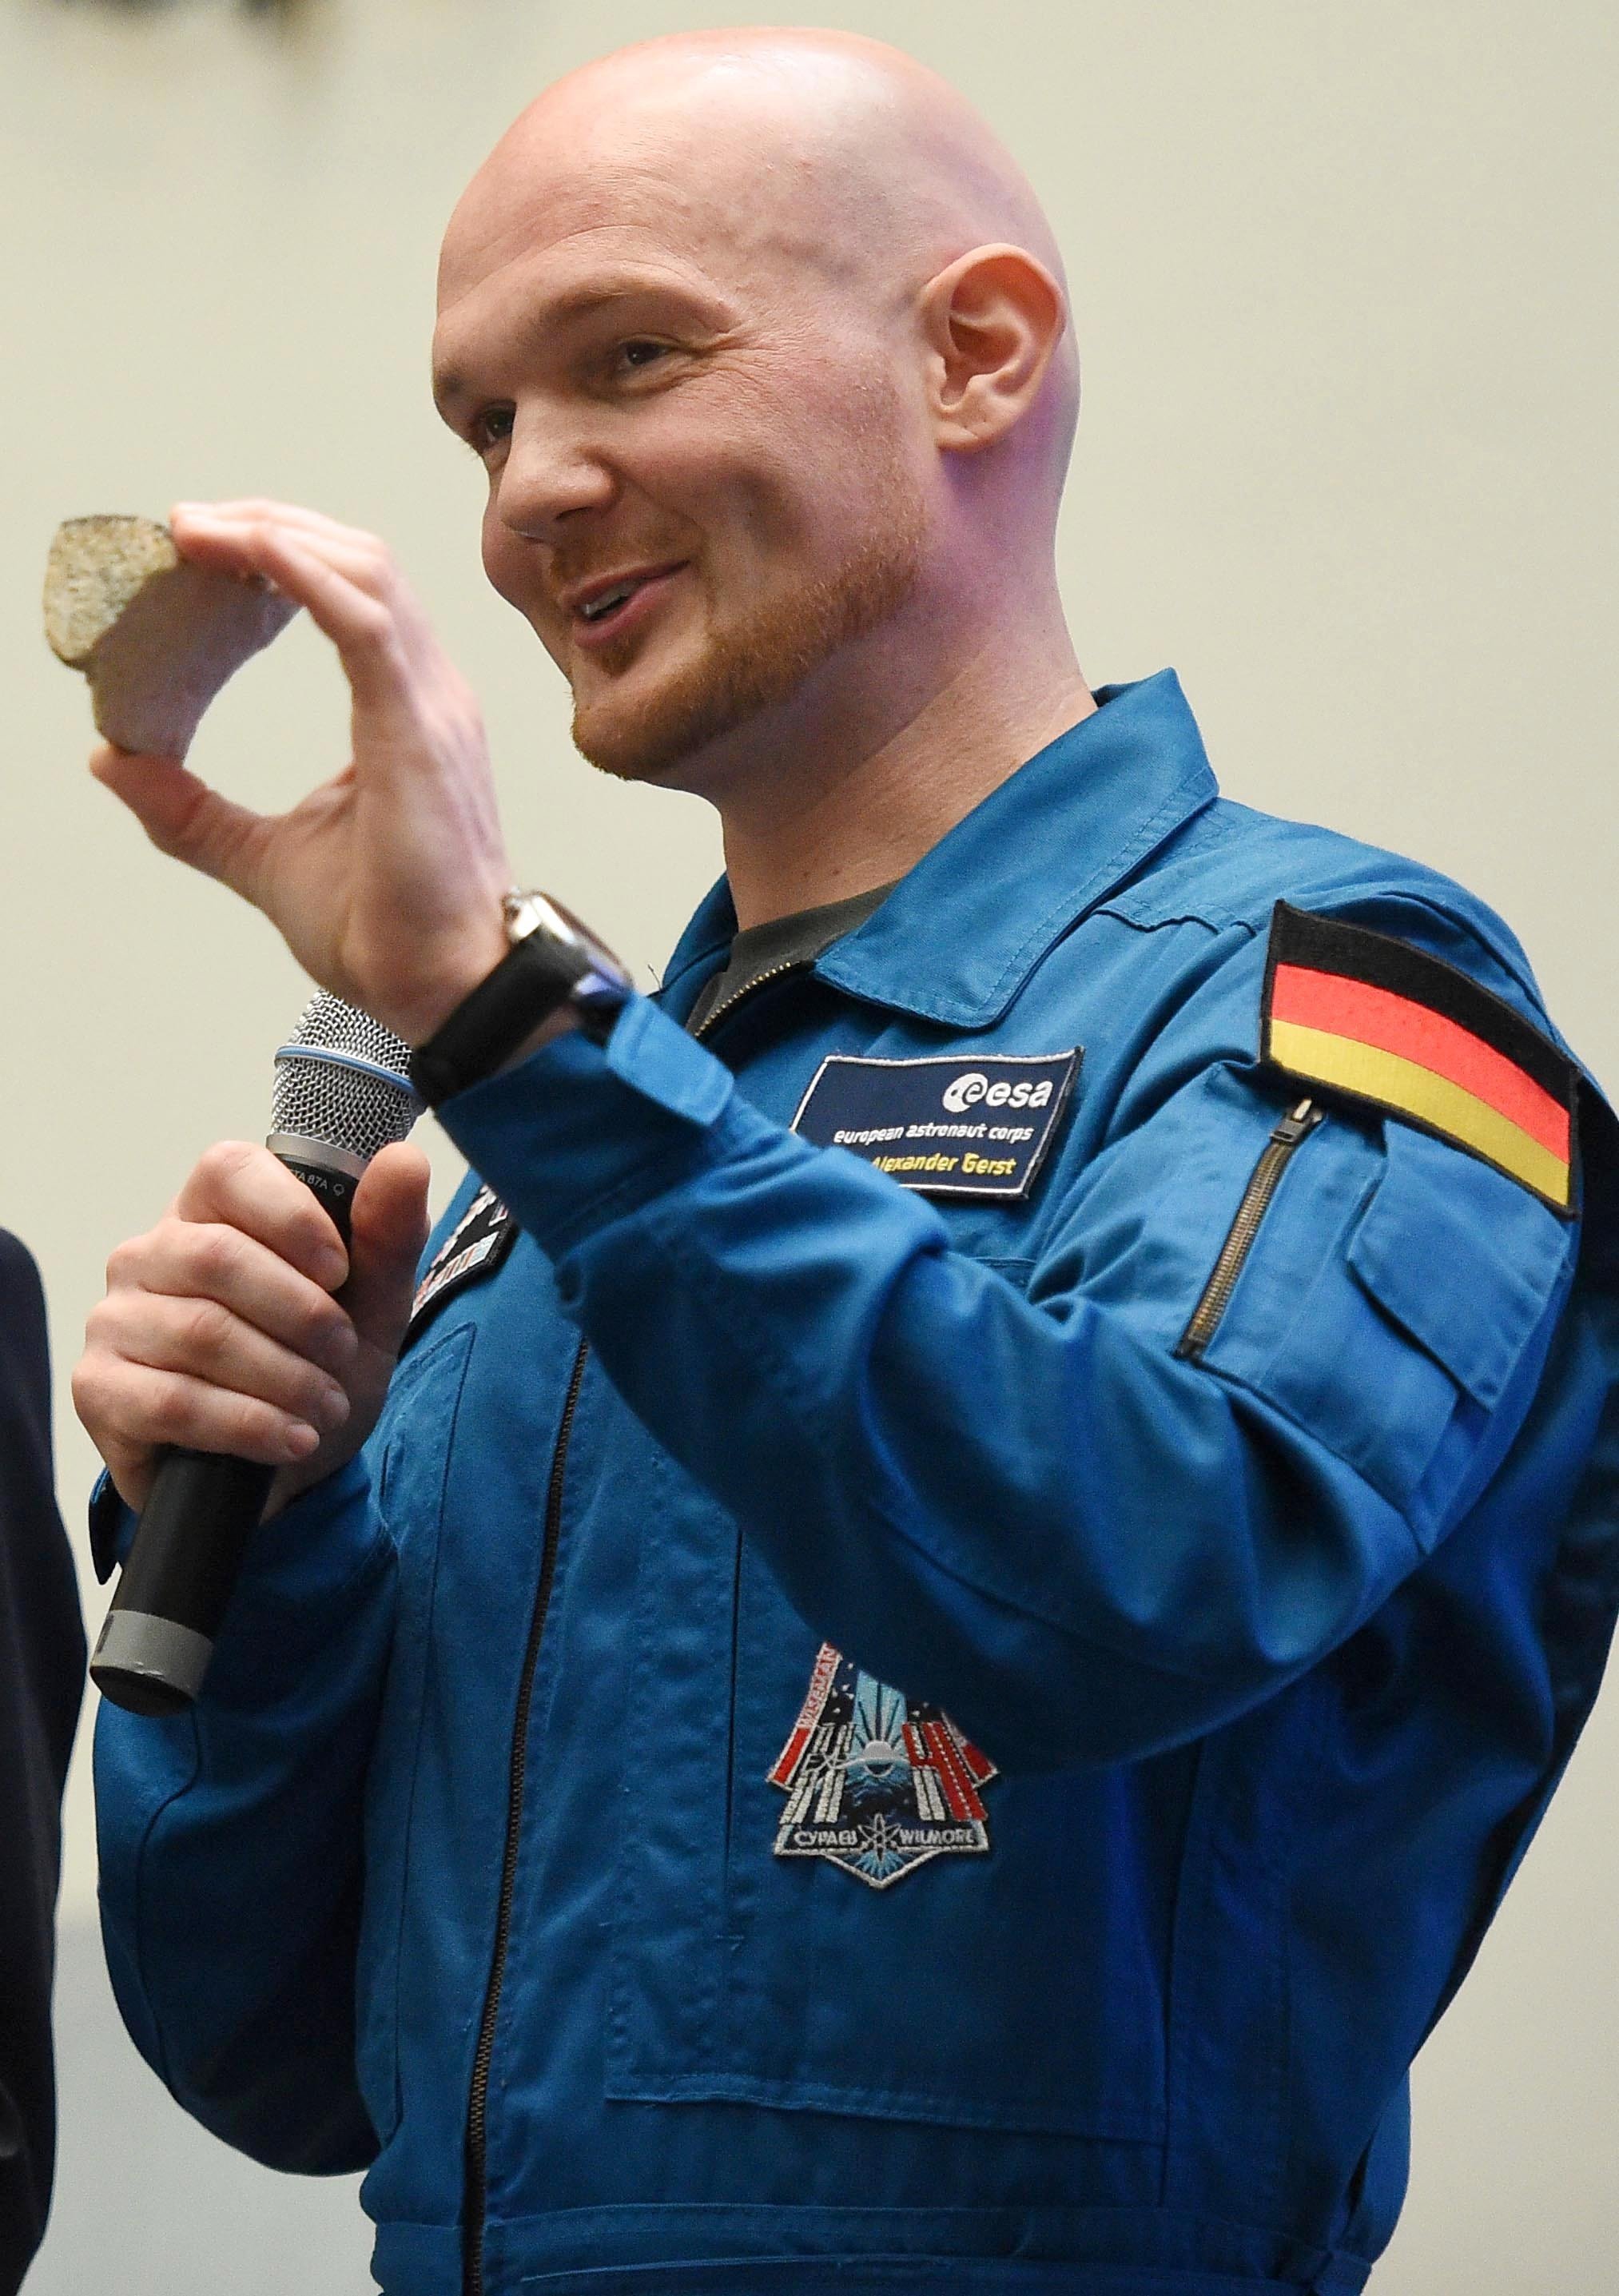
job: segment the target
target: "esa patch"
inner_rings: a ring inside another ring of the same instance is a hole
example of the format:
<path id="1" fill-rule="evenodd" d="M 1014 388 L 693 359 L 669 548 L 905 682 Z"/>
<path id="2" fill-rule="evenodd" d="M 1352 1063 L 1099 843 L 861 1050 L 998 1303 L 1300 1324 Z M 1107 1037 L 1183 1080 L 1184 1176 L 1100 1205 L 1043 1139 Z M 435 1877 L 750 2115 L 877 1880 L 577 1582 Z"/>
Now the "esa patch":
<path id="1" fill-rule="evenodd" d="M 846 1147 L 904 1185 L 931 1195 L 1016 1200 L 1031 1187 L 1071 1089 L 1082 1054 L 1076 1049 L 1038 1056 L 961 1055 L 897 1061 L 834 1055 L 822 1062 L 801 1102 L 792 1128 L 817 1145 Z"/>
<path id="2" fill-rule="evenodd" d="M 1334 1090 L 1400 1118 L 1495 1166 L 1566 1217 L 1572 1209 L 1579 1071 L 1572 1061 L 1516 1010 L 1454 966 L 1390 936 L 1278 904 L 1273 913 L 1263 995 L 1261 1058 L 1288 1076 Z"/>
<path id="3" fill-rule="evenodd" d="M 493 1273 L 510 1251 L 519 1229 L 508 1207 L 486 1185 L 480 1185 L 461 1218 L 443 1242 L 418 1285 L 401 1352 L 417 1337 L 421 1328 L 457 1291 Z"/>
<path id="4" fill-rule="evenodd" d="M 924 1863 L 944 1855 L 983 1855 L 989 1848 L 986 1813 L 979 1790 L 997 1775 L 994 1767 L 936 1705 L 912 1702 L 876 1680 L 827 1644 L 818 1653 L 803 1710 L 768 1780 L 788 1794 L 773 1847 L 778 1857 L 816 1857 L 835 1864 L 875 1890 L 887 1889 Z"/>

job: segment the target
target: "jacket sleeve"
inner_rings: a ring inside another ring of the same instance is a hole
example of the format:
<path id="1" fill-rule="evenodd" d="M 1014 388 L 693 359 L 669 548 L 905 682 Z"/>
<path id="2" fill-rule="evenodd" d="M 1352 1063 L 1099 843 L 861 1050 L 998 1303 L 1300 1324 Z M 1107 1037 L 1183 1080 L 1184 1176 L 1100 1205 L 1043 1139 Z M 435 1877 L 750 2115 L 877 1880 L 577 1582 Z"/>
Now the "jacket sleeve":
<path id="1" fill-rule="evenodd" d="M 1348 1636 L 1419 1562 L 1487 1483 L 1530 1407 L 1572 1278 L 1578 1226 L 1479 1157 L 1370 1111 L 1335 1111 L 1290 1161 L 1216 1334 L 1196 1360 L 1176 1352 L 1278 1117 L 1299 1094 L 1255 1065 L 1264 947 L 1241 929 L 1154 1036 L 1115 1102 L 1094 1153 L 1063 1179 L 1026 1284 L 953 1247 L 947 1215 L 843 1150 L 814 1148 L 748 1104 L 724 1066 L 647 1002 L 626 1007 L 604 1051 L 571 1036 L 445 1105 L 446 1128 L 553 1259 L 560 1295 L 637 1415 L 758 1543 L 805 1622 L 880 1677 L 943 1703 L 1003 1767 L 1129 1760 L 1211 1728 L 1280 1687 Z M 1445 927 L 1437 953 L 1491 964 L 1467 935 Z"/>
<path id="2" fill-rule="evenodd" d="M 72 1561 L 53 1495 L 48 1372 L 43 1294 L 32 1259 L 15 1238 L 0 1231 L 0 1782 L 4 1854 L 0 1859 L 0 2292 L 17 2288 L 45 2229 L 53 2177 L 55 2122 L 50 2020 L 55 1904 L 59 1877 L 61 1800 L 83 1690 L 85 1647 Z"/>
<path id="3" fill-rule="evenodd" d="M 103 1702 L 96 1727 L 95 1773 L 103 1936 L 115 1995 L 135 2044 L 185 2110 L 224 2140 L 272 2167 L 305 2173 L 337 2173 L 365 2167 L 378 2150 L 355 2071 L 355 1974 L 362 1873 L 362 1798 L 393 1623 L 394 1552 L 373 1509 L 363 1456 L 275 1516 L 256 1537 L 202 1693 L 190 1713 L 166 1721 L 134 1716 Z"/>

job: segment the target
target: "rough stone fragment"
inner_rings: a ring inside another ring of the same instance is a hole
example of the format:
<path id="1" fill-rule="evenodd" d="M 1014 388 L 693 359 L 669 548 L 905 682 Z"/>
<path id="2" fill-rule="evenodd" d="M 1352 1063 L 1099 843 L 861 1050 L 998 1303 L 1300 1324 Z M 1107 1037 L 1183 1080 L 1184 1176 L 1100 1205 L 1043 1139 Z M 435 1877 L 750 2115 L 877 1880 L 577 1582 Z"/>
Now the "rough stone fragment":
<path id="1" fill-rule="evenodd" d="M 87 676 L 96 727 L 116 747 L 136 753 L 184 757 L 209 703 L 244 661 L 268 644 L 298 611 L 294 603 L 266 585 L 197 566 L 181 559 L 167 527 L 135 516 L 103 515 L 69 520 L 59 528 L 51 545 L 45 586 L 45 635 L 58 658 Z"/>

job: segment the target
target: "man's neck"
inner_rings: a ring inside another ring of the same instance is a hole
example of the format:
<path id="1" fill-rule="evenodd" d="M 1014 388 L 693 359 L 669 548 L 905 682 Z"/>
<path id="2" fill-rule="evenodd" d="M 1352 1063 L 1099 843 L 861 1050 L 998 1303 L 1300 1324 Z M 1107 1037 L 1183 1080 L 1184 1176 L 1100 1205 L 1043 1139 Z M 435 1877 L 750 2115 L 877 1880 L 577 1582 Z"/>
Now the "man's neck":
<path id="1" fill-rule="evenodd" d="M 903 876 L 964 816 L 1030 758 L 1095 709 L 1058 610 L 1010 634 L 1004 624 L 985 635 L 953 673 L 928 690 L 907 696 L 891 676 L 881 698 L 856 695 L 816 711 L 814 725 L 784 727 L 768 773 L 737 773 L 715 797 L 722 817 L 726 869 L 739 923 L 744 929 L 880 887 Z"/>

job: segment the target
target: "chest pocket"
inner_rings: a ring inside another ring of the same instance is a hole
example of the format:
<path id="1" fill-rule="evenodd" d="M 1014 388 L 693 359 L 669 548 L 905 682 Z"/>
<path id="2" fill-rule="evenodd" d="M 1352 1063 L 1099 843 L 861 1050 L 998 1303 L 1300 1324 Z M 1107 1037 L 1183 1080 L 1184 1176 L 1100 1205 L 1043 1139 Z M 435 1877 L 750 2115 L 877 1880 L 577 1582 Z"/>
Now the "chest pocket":
<path id="1" fill-rule="evenodd" d="M 642 1540 L 607 2046 L 608 2095 L 638 2100 L 723 2099 L 868 2118 L 1154 2144 L 1162 2134 L 1165 2089 L 1162 1938 L 1125 1772 L 995 1776 L 934 1709 L 911 1708 L 892 1692 L 830 1662 L 732 1519 L 643 1433 Z M 881 1733 L 928 1770 L 936 1801 L 898 1823 L 890 1863 L 855 1871 L 868 1805 L 893 1808 L 868 1742 Z M 836 1671 L 828 1714 L 854 1708 L 797 1764 L 788 1759 L 810 1695 Z M 1006 1281 L 1026 1283 L 1027 1264 L 1000 1259 Z"/>
<path id="2" fill-rule="evenodd" d="M 1346 1463 L 1404 1514 L 1425 1543 L 1444 1527 L 1470 1481 L 1499 1452 L 1491 1423 L 1501 1412 L 1503 1438 L 1516 1425 L 1549 1333 L 1550 1315 L 1572 1261 L 1574 1229 L 1520 1185 L 1481 1161 L 1392 1119 L 1386 1123 L 1382 1167 L 1368 1185 L 1369 1144 L 1362 1131 L 1331 1115 L 1298 1153 L 1292 1234 L 1270 1234 L 1270 1221 L 1284 1210 L 1285 1183 L 1204 1359 L 1208 1368 L 1252 1387 Z M 1305 1223 L 1314 1218 L 1313 1257 L 1306 1256 Z"/>
<path id="3" fill-rule="evenodd" d="M 399 1559 L 396 1621 L 378 1732 L 379 1752 L 369 1775 L 364 1826 L 364 1882 L 359 1965 L 367 1977 L 359 2017 L 357 2068 L 366 2107 L 381 2143 L 392 2136 L 401 2115 L 398 2041 L 400 1944 L 446 1486 L 452 1441 L 475 1334 L 464 1324 L 420 1347 L 396 1372 L 380 1433 L 380 1459 L 376 1470 L 379 1510 Z"/>

